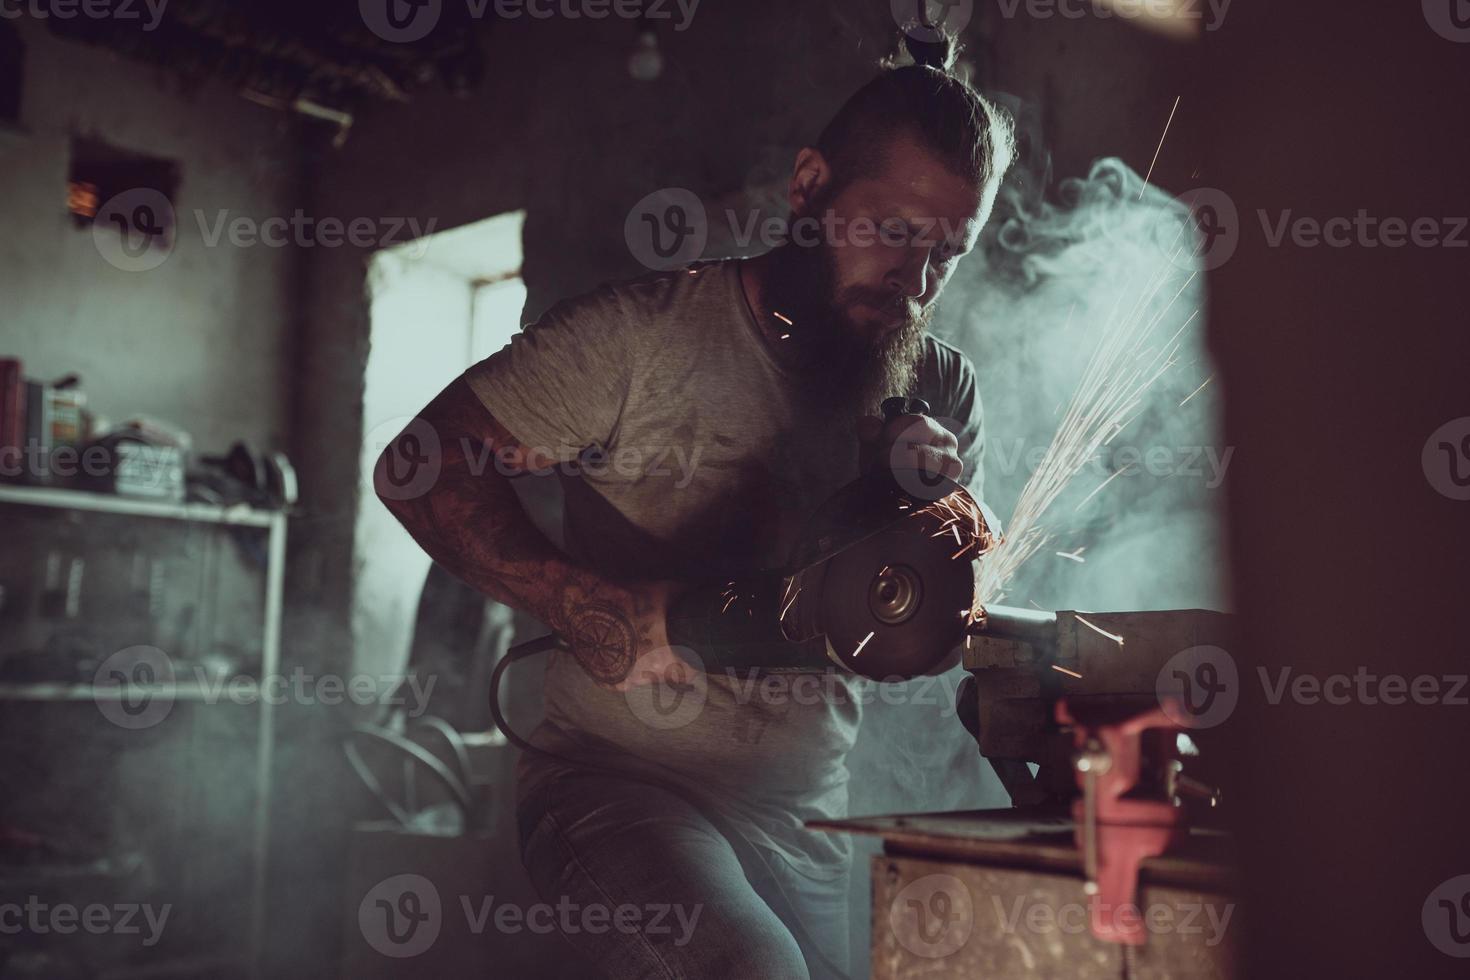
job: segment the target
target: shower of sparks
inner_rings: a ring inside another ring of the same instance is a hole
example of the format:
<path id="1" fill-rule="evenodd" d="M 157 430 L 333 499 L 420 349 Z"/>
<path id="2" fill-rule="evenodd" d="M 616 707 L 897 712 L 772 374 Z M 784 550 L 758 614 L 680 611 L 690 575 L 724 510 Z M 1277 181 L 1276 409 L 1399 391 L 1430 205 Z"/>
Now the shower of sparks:
<path id="1" fill-rule="evenodd" d="M 1170 125 L 1180 102 L 1180 96 L 1176 96 L 1176 100 L 1170 113 L 1154 155 L 1144 179 L 1143 187 L 1141 188 L 1138 200 L 1141 200 L 1146 189 L 1153 170 L 1159 156 Z"/>
<path id="2" fill-rule="evenodd" d="M 1068 676 L 1078 679 L 1082 679 L 1083 675 L 1075 671 L 1053 664 L 1055 665 L 1051 665 L 1052 669 Z"/>
<path id="3" fill-rule="evenodd" d="M 875 635 L 875 631 L 871 631 L 857 646 L 852 655 L 855 659 L 860 654 L 862 650 L 869 641 Z"/>
<path id="4" fill-rule="evenodd" d="M 1086 546 L 1078 548 L 1072 552 L 1057 551 L 1055 556 L 1079 563 L 1085 563 L 1085 559 L 1081 556 Z"/>
<path id="5" fill-rule="evenodd" d="M 1180 402 L 1178 407 L 1182 407 L 1209 384 L 1213 379 L 1214 375 L 1212 374 L 1202 383 Z"/>
<path id="6" fill-rule="evenodd" d="M 1199 273 L 1195 271 L 1184 277 L 1175 276 L 1173 263 L 1184 249 L 1197 247 L 1193 239 L 1179 244 L 1189 223 L 1181 221 L 1173 241 L 1165 249 L 1174 253 L 1156 267 L 1138 272 L 1144 288 L 1120 292 L 1101 326 L 1098 342 L 1047 450 L 1021 492 L 1006 530 L 982 556 L 976 585 L 975 618 L 980 619 L 984 606 L 1001 601 L 1016 571 L 1053 538 L 1041 522 L 1050 507 L 1099 452 L 1136 420 L 1156 382 L 1179 362 L 1183 334 L 1199 313 L 1192 310 L 1161 344 L 1154 339 L 1166 317 L 1181 315 L 1174 308 Z M 1123 468 L 1088 495 L 1083 504 L 1129 467 Z M 1172 295 L 1166 291 L 1177 283 Z"/>
<path id="7" fill-rule="evenodd" d="M 1079 615 L 1076 616 L 1077 621 L 1120 646 L 1124 645 L 1124 638 L 1117 634 L 1111 633 L 1102 629 Z"/>

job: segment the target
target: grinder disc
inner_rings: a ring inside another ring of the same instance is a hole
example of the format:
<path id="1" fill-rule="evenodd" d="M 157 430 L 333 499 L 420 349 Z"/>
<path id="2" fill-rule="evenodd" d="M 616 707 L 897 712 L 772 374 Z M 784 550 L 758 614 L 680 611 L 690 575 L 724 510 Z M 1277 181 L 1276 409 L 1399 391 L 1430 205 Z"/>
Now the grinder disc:
<path id="1" fill-rule="evenodd" d="M 974 596 L 974 549 L 956 557 L 957 539 L 943 530 L 944 520 L 938 515 L 911 512 L 840 550 L 825 561 L 818 616 L 835 658 L 853 672 L 878 680 L 916 677 L 936 667 L 965 637 L 968 615 Z"/>

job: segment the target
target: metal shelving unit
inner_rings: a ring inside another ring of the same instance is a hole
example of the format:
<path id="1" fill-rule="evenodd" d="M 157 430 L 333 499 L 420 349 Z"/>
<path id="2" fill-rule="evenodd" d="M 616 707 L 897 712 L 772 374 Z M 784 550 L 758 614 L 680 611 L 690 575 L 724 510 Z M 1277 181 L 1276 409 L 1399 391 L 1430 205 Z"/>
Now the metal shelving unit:
<path id="1" fill-rule="evenodd" d="M 260 678 L 269 678 L 279 672 L 280 646 L 287 520 L 285 511 L 263 511 L 244 505 L 231 506 L 144 500 L 91 492 L 0 484 L 0 505 L 16 505 L 187 522 L 197 524 L 260 528 L 268 533 L 264 611 L 262 627 Z M 251 853 L 250 976 L 258 976 L 265 934 L 267 856 L 270 837 L 270 811 L 274 738 L 274 706 L 272 698 L 255 698 L 253 702 L 259 712 Z M 0 701 L 68 702 L 117 698 L 124 692 L 121 687 L 95 687 L 89 684 L 36 683 L 0 685 Z M 197 683 L 159 685 L 148 693 L 166 694 L 179 701 L 207 702 L 208 688 Z"/>

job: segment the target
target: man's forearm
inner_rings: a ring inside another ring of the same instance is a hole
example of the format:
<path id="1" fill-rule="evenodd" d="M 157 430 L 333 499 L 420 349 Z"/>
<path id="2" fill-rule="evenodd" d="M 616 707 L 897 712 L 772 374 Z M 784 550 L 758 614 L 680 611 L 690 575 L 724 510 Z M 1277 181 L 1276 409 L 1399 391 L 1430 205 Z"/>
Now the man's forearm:
<path id="1" fill-rule="evenodd" d="M 437 437 L 440 470 L 433 486 L 404 500 L 382 479 L 385 469 L 415 455 L 400 440 L 413 438 L 412 428 L 387 448 L 378 462 L 379 497 L 433 560 L 470 585 L 501 602 L 534 615 L 567 641 L 585 670 L 600 683 L 616 683 L 629 673 L 645 635 L 639 619 L 650 610 L 647 595 L 618 585 L 574 564 L 534 526 L 497 462 L 514 470 L 527 464 L 526 452 L 488 412 L 464 382 L 455 382 L 419 414 L 419 426 L 429 425 Z"/>

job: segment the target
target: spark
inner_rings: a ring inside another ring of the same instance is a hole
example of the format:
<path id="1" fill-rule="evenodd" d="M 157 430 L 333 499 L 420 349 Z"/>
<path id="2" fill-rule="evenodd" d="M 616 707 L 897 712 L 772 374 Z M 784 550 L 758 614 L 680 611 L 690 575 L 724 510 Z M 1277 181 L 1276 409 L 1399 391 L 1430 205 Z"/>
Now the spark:
<path id="1" fill-rule="evenodd" d="M 1046 611 L 1033 600 L 1028 599 L 1028 603 L 1038 610 Z"/>
<path id="2" fill-rule="evenodd" d="M 1169 128 L 1180 101 L 1181 96 L 1177 96 L 1170 113 L 1154 155 L 1144 179 L 1144 184 L 1137 199 L 1141 201 L 1158 158 Z"/>
<path id="3" fill-rule="evenodd" d="M 728 610 L 737 597 L 735 595 L 731 594 L 725 603 L 722 609 L 722 614 L 728 611 Z"/>
<path id="4" fill-rule="evenodd" d="M 965 545 L 960 536 L 958 527 L 954 525 L 951 525 L 950 530 L 952 530 L 957 544 Z"/>
<path id="5" fill-rule="evenodd" d="M 1214 375 L 1212 374 L 1192 392 L 1184 399 L 1180 402 L 1178 407 L 1181 407 L 1189 401 L 1213 380 Z"/>
<path id="6" fill-rule="evenodd" d="M 858 656 L 864 647 L 875 634 L 875 631 L 871 631 L 858 645 L 852 655 L 855 659 Z"/>
<path id="7" fill-rule="evenodd" d="M 1115 479 L 1132 469 L 1132 463 L 1116 472 L 1097 487 L 1091 492 L 1074 508 L 1074 512 L 1081 509 L 1094 496 Z"/>
<path id="8" fill-rule="evenodd" d="M 1082 679 L 1083 675 L 1070 669 L 1053 664 L 1051 667 L 1052 669 L 1076 679 Z"/>
<path id="9" fill-rule="evenodd" d="M 778 618 L 778 622 L 783 622 L 792 605 L 793 605 L 802 588 L 798 587 L 795 591 L 791 593 Z M 794 577 L 788 581 L 788 591 L 791 591 L 790 586 L 796 582 Z"/>
<path id="10" fill-rule="evenodd" d="M 786 340 L 790 338 L 790 333 L 784 333 L 780 335 L 779 339 Z"/>
<path id="11" fill-rule="evenodd" d="M 1067 552 L 1059 551 L 1055 552 L 1056 556 L 1062 558 L 1070 560 L 1079 563 L 1085 563 L 1085 559 L 1080 554 L 1085 550 L 1085 546 L 1072 552 Z"/>
<path id="12" fill-rule="evenodd" d="M 1120 646 L 1124 645 L 1124 639 L 1120 635 L 1108 632 L 1102 629 L 1078 614 L 1076 617 L 1077 621 Z"/>
<path id="13" fill-rule="evenodd" d="M 793 321 L 778 311 L 773 311 L 773 315 L 789 326 L 794 326 Z"/>

